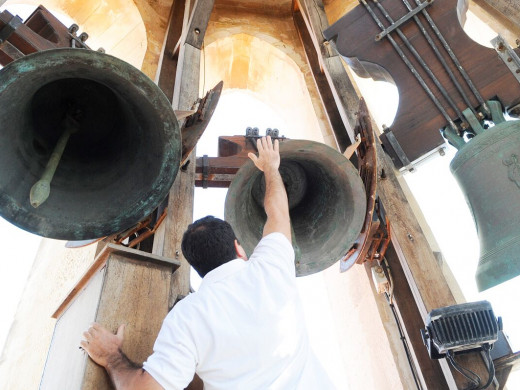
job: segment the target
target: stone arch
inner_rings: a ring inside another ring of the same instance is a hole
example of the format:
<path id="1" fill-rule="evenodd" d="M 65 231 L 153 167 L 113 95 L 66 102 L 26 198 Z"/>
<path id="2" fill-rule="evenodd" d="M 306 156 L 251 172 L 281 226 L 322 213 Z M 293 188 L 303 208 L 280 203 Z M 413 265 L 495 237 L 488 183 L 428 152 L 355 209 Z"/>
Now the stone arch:
<path id="1" fill-rule="evenodd" d="M 3 5 L 9 10 L 9 6 L 20 5 L 31 5 L 36 7 L 41 3 L 52 12 L 67 16 L 80 26 L 80 32 L 84 31 L 89 34 L 88 45 L 93 49 L 104 48 L 107 53 L 115 56 L 141 69 L 147 50 L 147 33 L 144 21 L 138 8 L 133 0 L 84 0 L 80 1 L 50 0 L 43 2 L 39 0 L 9 0 Z"/>
<path id="2" fill-rule="evenodd" d="M 204 92 L 215 85 L 218 81 L 224 80 L 224 90 L 246 90 L 260 100 L 272 107 L 288 125 L 289 129 L 280 129 L 281 133 L 293 138 L 311 139 L 333 145 L 334 141 L 330 131 L 323 123 L 322 113 L 315 110 L 302 66 L 294 60 L 300 58 L 299 53 L 283 42 L 268 34 L 247 34 L 242 32 L 234 33 L 233 28 L 220 34 L 213 34 L 206 38 L 201 67 L 201 86 Z"/>
<path id="3" fill-rule="evenodd" d="M 298 131 L 287 130 L 301 138 L 314 139 L 323 142 L 323 136 L 319 130 L 320 126 L 315 114 L 304 77 L 298 65 L 291 57 L 270 42 L 245 33 L 239 33 L 215 40 L 204 48 L 204 53 L 201 80 L 205 85 L 204 89 L 208 89 L 220 80 L 224 80 L 224 88 L 228 90 L 236 89 L 247 90 L 259 99 L 274 108 L 285 121 Z"/>

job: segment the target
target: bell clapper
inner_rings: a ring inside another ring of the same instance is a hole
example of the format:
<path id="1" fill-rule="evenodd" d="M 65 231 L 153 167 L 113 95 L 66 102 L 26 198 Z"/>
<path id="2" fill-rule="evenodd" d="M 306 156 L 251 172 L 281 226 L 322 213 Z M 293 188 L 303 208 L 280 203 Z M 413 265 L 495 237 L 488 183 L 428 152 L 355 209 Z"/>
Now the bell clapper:
<path id="1" fill-rule="evenodd" d="M 35 208 L 37 208 L 47 200 L 50 194 L 50 185 L 65 148 L 71 135 L 77 132 L 79 129 L 78 117 L 80 113 L 77 109 L 74 113 L 68 112 L 65 119 L 63 122 L 64 130 L 59 139 L 51 155 L 44 172 L 41 177 L 41 179 L 32 186 L 30 192 L 30 204 Z"/>

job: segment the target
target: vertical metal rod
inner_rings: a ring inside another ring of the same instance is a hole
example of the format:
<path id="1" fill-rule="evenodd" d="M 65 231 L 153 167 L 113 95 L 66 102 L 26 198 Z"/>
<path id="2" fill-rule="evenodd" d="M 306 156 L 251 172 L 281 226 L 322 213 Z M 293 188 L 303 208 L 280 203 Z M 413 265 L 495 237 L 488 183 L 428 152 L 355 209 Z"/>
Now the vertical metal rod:
<path id="1" fill-rule="evenodd" d="M 443 96 L 448 102 L 452 109 L 453 109 L 460 120 L 465 120 L 461 110 L 457 106 L 435 75 L 428 66 L 414 47 L 401 30 L 400 28 L 396 28 L 395 30 L 401 39 L 432 80 L 439 90 Z M 381 3 L 377 0 L 372 0 L 390 23 L 394 23 L 393 19 L 388 13 Z"/>
<path id="2" fill-rule="evenodd" d="M 64 130 L 59 139 L 50 157 L 43 174 L 42 174 L 41 179 L 32 186 L 30 192 L 30 204 L 35 208 L 37 208 L 47 200 L 50 194 L 50 185 L 63 153 L 71 134 L 75 133 L 79 128 L 73 119 L 68 116 L 67 117 L 64 122 Z"/>
<path id="3" fill-rule="evenodd" d="M 431 27 L 441 42 L 466 82 L 473 93 L 486 113 L 486 114 L 490 114 L 490 110 L 486 103 L 480 94 L 464 69 L 456 56 L 438 28 L 435 23 L 430 16 L 427 10 L 423 9 L 422 12 Z M 420 4 L 420 0 L 414 0 L 418 6 Z"/>
<path id="4" fill-rule="evenodd" d="M 437 46 L 428 32 L 420 20 L 418 16 L 414 15 L 414 20 L 423 34 L 447 73 L 463 99 L 467 107 L 471 109 L 476 116 L 477 113 L 472 106 L 472 104 L 469 98 L 464 91 L 461 85 L 455 77 L 452 71 L 448 65 L 446 61 L 440 52 Z M 407 0 L 403 0 L 403 2 L 409 11 L 413 10 L 411 6 Z"/>
<path id="5" fill-rule="evenodd" d="M 441 113 L 447 121 L 454 131 L 459 132 L 457 127 L 453 121 L 449 116 L 444 108 L 412 64 L 397 44 L 393 38 L 389 33 L 387 37 L 390 42 L 401 58 L 405 63 L 433 102 L 437 108 Z M 385 29 L 384 26 L 367 3 L 366 0 L 358 0 L 363 4 L 378 26 L 383 30 Z"/>

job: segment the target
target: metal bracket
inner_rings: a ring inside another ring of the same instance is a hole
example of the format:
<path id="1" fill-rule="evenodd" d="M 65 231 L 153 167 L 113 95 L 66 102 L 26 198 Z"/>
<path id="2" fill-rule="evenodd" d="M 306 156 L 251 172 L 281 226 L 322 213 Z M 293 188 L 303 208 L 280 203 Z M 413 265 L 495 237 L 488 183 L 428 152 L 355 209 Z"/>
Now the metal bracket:
<path id="1" fill-rule="evenodd" d="M 408 158 L 395 136 L 391 130 L 387 127 L 383 127 L 386 138 L 396 154 L 404 168 L 409 171 L 412 172 L 414 169 L 411 162 Z"/>
<path id="2" fill-rule="evenodd" d="M 433 0 L 427 0 L 424 2 L 419 4 L 416 8 L 412 10 L 407 14 L 402 17 L 398 20 L 391 24 L 388 28 L 384 29 L 381 33 L 378 33 L 375 37 L 375 41 L 379 41 L 394 30 L 406 22 L 420 12 L 425 8 L 433 3 Z M 378 0 L 373 0 L 376 1 Z"/>
<path id="3" fill-rule="evenodd" d="M 22 19 L 18 16 L 13 16 L 10 21 L 6 23 L 6 24 L 0 31 L 0 44 L 7 40 L 18 27 L 23 23 Z"/>
<path id="4" fill-rule="evenodd" d="M 499 56 L 513 74 L 520 84 L 520 58 L 512 48 L 508 44 L 503 38 L 503 37 L 499 35 L 490 41 L 497 52 Z"/>

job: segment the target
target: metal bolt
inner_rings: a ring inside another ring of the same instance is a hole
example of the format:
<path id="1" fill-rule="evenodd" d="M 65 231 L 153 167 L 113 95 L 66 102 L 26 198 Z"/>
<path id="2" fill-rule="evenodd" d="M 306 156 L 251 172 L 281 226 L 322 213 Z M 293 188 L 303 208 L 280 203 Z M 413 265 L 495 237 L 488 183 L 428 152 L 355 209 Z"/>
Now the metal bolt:
<path id="1" fill-rule="evenodd" d="M 512 60 L 511 56 L 510 58 L 509 56 L 507 59 L 507 62 L 511 62 Z"/>
<path id="2" fill-rule="evenodd" d="M 178 259 L 180 255 L 179 251 L 177 250 L 175 253 L 175 258 Z"/>
<path id="3" fill-rule="evenodd" d="M 445 148 L 440 148 L 439 151 L 439 155 L 441 156 L 445 156 Z"/>
<path id="4" fill-rule="evenodd" d="M 414 237 L 409 233 L 408 232 L 407 237 L 408 239 L 413 242 L 414 241 Z"/>
<path id="5" fill-rule="evenodd" d="M 194 32 L 196 33 L 194 34 L 198 34 L 197 35 L 201 33 L 199 32 L 201 32 L 199 28 L 195 28 Z"/>
<path id="6" fill-rule="evenodd" d="M 501 41 L 497 47 L 497 50 L 502 51 L 504 51 L 505 47 L 503 43 Z"/>
<path id="7" fill-rule="evenodd" d="M 516 69 L 516 71 L 515 71 L 518 75 L 520 73 L 520 69 Z"/>
<path id="8" fill-rule="evenodd" d="M 379 274 L 382 274 L 383 272 L 383 270 L 381 266 L 377 266 L 376 268 L 375 266 L 375 272 Z"/>

